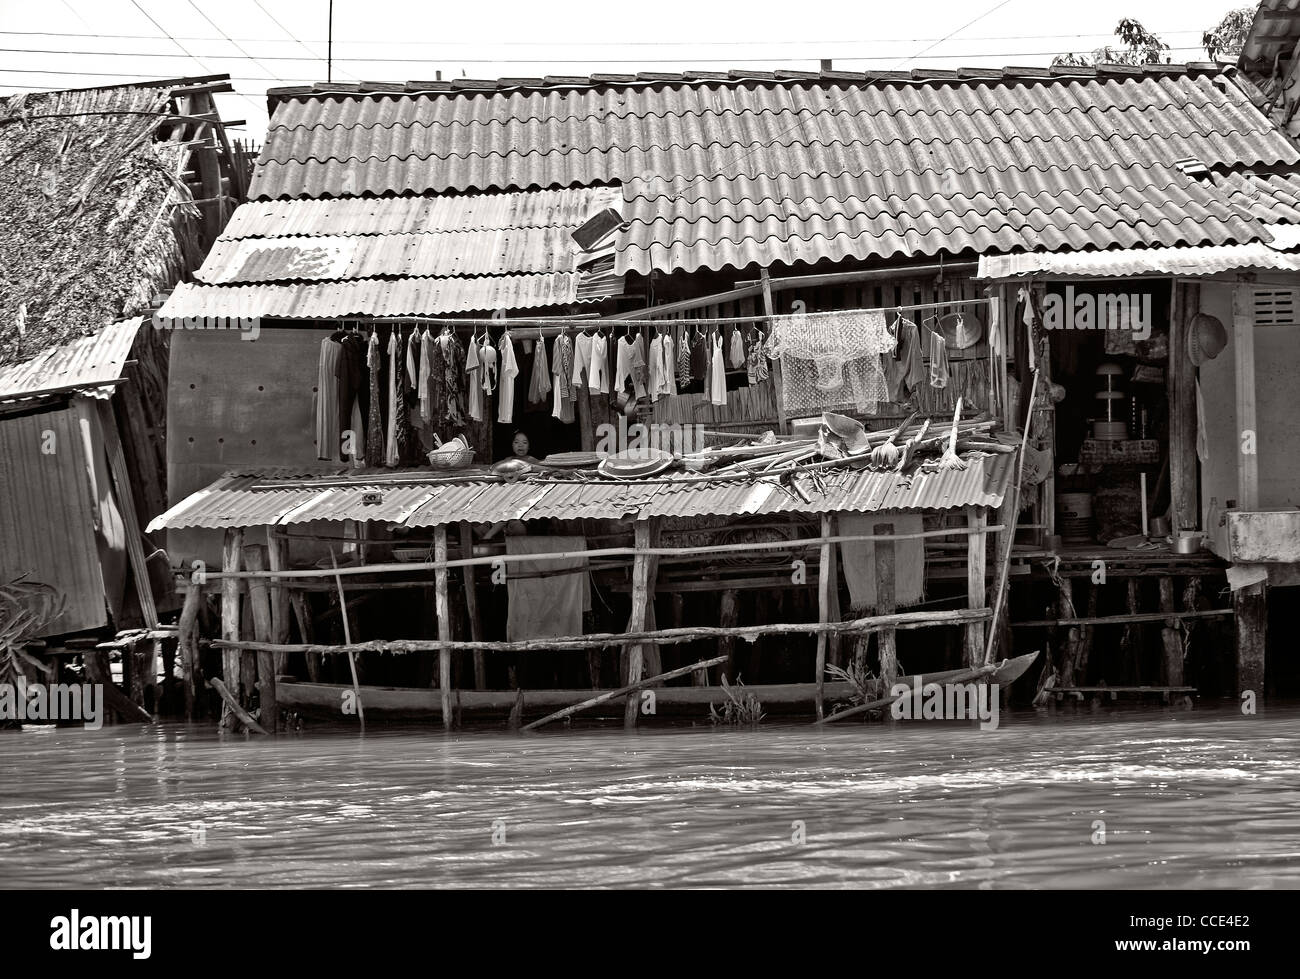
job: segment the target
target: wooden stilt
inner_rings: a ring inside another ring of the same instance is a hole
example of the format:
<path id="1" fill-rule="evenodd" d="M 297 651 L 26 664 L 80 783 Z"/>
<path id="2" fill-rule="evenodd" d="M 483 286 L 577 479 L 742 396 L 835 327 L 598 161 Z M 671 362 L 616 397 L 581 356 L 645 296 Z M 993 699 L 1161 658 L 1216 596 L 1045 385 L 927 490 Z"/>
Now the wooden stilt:
<path id="1" fill-rule="evenodd" d="M 1124 626 L 1120 644 L 1121 654 L 1129 661 L 1125 664 L 1126 670 L 1131 669 L 1134 685 L 1142 685 L 1141 655 L 1142 651 L 1142 625 L 1137 622 L 1131 622 Z M 1126 581 L 1127 588 L 1126 592 L 1127 610 L 1128 615 L 1137 615 L 1139 602 L 1138 579 L 1133 576 Z"/>
<path id="2" fill-rule="evenodd" d="M 1059 674 L 1059 685 L 1074 687 L 1081 640 L 1080 627 L 1076 624 L 1067 626 L 1066 638 L 1062 644 Z M 1077 613 L 1073 601 L 1073 580 L 1069 577 L 1063 576 L 1059 579 L 1058 594 L 1058 614 L 1063 619 L 1077 618 Z"/>
<path id="3" fill-rule="evenodd" d="M 146 628 L 156 629 L 159 623 L 157 609 L 154 600 L 130 478 L 111 402 L 107 400 L 91 399 L 97 405 L 101 430 L 117 501 L 122 519 L 126 548 L 142 618 Z"/>
<path id="4" fill-rule="evenodd" d="M 1087 681 L 1090 656 L 1092 650 L 1095 627 L 1092 623 L 1081 623 L 1082 628 L 1078 654 L 1076 661 L 1075 678 L 1077 683 L 1083 683 Z M 1097 617 L 1100 587 L 1089 582 L 1088 593 L 1086 617 L 1092 619 Z"/>
<path id="5" fill-rule="evenodd" d="M 203 683 L 199 655 L 198 615 L 202 597 L 201 586 L 191 583 L 187 590 L 178 623 L 178 654 L 181 662 L 183 681 L 183 693 L 186 719 L 192 722 L 195 718 L 196 699 Z"/>
<path id="6" fill-rule="evenodd" d="M 986 508 L 973 506 L 966 509 L 968 554 L 967 558 L 968 608 L 972 609 L 986 607 L 986 568 L 987 552 L 986 529 L 988 522 Z M 964 628 L 964 645 L 963 666 L 972 667 L 982 664 L 985 650 L 984 622 L 969 622 Z"/>
<path id="7" fill-rule="evenodd" d="M 453 723 L 451 708 L 451 663 L 452 651 L 445 643 L 452 639 L 449 606 L 448 583 L 448 573 L 445 567 L 435 569 L 435 599 L 438 624 L 438 637 L 442 645 L 439 652 L 439 678 L 442 715 L 445 730 L 451 731 Z M 444 563 L 447 559 L 447 533 L 445 524 L 435 528 L 435 541 L 434 545 L 435 561 Z"/>
<path id="8" fill-rule="evenodd" d="M 222 578 L 221 583 L 222 588 L 221 611 L 221 635 L 224 640 L 237 642 L 240 638 L 240 604 L 241 580 L 237 578 Z M 230 528 L 225 531 L 223 546 L 223 572 L 235 572 L 240 571 L 243 530 L 238 528 Z M 225 686 L 236 697 L 241 686 L 241 651 L 236 648 L 224 648 L 223 653 L 223 678 Z M 221 725 L 228 730 L 235 730 L 240 720 L 230 708 L 230 699 L 223 697 L 226 705 L 223 711 Z"/>
<path id="9" fill-rule="evenodd" d="M 1180 631 L 1176 619 L 1167 619 L 1164 624 L 1161 635 L 1163 652 L 1163 681 L 1166 686 L 1182 686 L 1184 674 L 1183 665 L 1183 650 Z M 1175 612 L 1174 598 L 1175 582 L 1171 576 L 1164 576 L 1158 579 L 1160 603 L 1161 611 Z"/>
<path id="10" fill-rule="evenodd" d="M 738 621 L 738 591 L 734 589 L 725 589 L 720 596 L 719 619 L 719 627 L 734 628 Z M 735 641 L 733 636 L 728 635 L 720 638 L 718 644 L 718 652 L 726 657 L 726 661 L 719 669 L 720 674 L 725 675 L 734 682 L 738 675 L 735 659 Z"/>
<path id="11" fill-rule="evenodd" d="M 832 560 L 831 555 L 834 545 L 829 542 L 832 532 L 832 518 L 828 515 L 823 515 L 820 522 L 823 542 L 820 549 L 818 585 L 818 622 L 824 624 L 830 622 L 830 593 L 833 586 L 832 577 Z M 815 673 L 816 694 L 814 705 L 817 718 L 821 719 L 824 715 L 824 707 L 823 700 L 828 642 L 828 633 L 819 631 L 816 642 Z"/>
<path id="12" fill-rule="evenodd" d="M 772 361 L 772 373 L 773 387 L 778 417 L 778 431 L 783 434 L 788 431 L 786 411 L 783 395 L 782 361 L 778 358 Z M 760 274 L 760 279 L 764 313 L 768 318 L 768 329 L 771 330 L 775 309 L 769 275 L 767 269 L 761 269 Z"/>
<path id="13" fill-rule="evenodd" d="M 650 554 L 646 552 L 650 546 L 652 526 L 650 520 L 637 520 L 634 529 L 634 545 L 636 549 L 633 566 L 632 607 L 628 629 L 632 632 L 642 631 L 646 628 L 650 583 Z M 643 678 L 643 645 L 638 642 L 628 646 L 627 663 L 627 686 L 638 684 Z M 639 702 L 638 698 L 629 696 L 626 702 L 624 716 L 624 728 L 631 729 L 636 727 Z"/>
<path id="14" fill-rule="evenodd" d="M 1016 504 L 1013 493 L 1009 489 L 998 512 L 997 522 L 1003 529 L 996 532 L 994 566 L 995 576 L 986 589 L 986 605 L 991 608 L 998 604 L 998 591 L 1002 568 L 1008 566 L 1014 541 L 1016 517 Z M 996 621 L 990 623 L 987 638 L 987 654 L 982 662 L 989 662 L 1010 654 L 1011 648 L 1010 615 L 999 615 Z M 1002 327 L 1005 335 L 1006 325 Z M 1005 305 L 1002 312 L 1005 316 Z"/>
<path id="15" fill-rule="evenodd" d="M 1236 626 L 1236 659 L 1238 696 L 1248 691 L 1254 691 L 1257 704 L 1263 702 L 1265 691 L 1265 657 L 1267 625 L 1267 606 L 1266 583 L 1260 582 L 1233 591 L 1233 598 Z"/>
<path id="16" fill-rule="evenodd" d="M 290 634 L 290 603 L 289 590 L 284 579 L 270 579 L 271 583 L 270 594 L 271 626 L 274 643 L 288 643 Z M 268 527 L 266 532 L 268 568 L 273 571 L 289 570 L 289 543 L 287 538 L 274 532 L 273 528 Z M 288 655 L 281 653 L 274 656 L 274 668 L 276 674 L 287 673 Z"/>
<path id="17" fill-rule="evenodd" d="M 256 654 L 257 672 L 257 685 L 261 710 L 262 726 L 270 733 L 277 731 L 279 710 L 276 695 L 276 677 L 275 660 L 277 654 L 259 650 Z M 255 578 L 247 580 L 248 600 L 253 621 L 255 639 L 259 642 L 268 641 L 274 630 L 271 598 L 267 583 L 268 579 Z M 242 556 L 245 568 L 252 570 L 263 570 L 268 562 L 266 551 L 260 546 L 250 545 L 244 547 Z"/>
<path id="18" fill-rule="evenodd" d="M 479 611 L 476 584 L 476 569 L 473 565 L 463 568 L 466 605 L 471 637 L 475 642 L 482 639 L 482 625 Z M 474 650 L 473 658 L 474 686 L 476 690 L 483 690 L 487 688 L 485 659 L 482 651 Z M 463 558 L 472 556 L 473 541 L 472 524 L 468 521 L 461 521 L 460 526 L 461 549 Z"/>
<path id="19" fill-rule="evenodd" d="M 895 596 L 896 566 L 894 542 L 887 539 L 876 541 L 874 549 L 877 584 L 877 615 L 889 615 L 895 611 Z M 898 675 L 896 637 L 894 628 L 882 628 L 877 635 L 880 664 L 879 675 L 886 690 L 893 685 Z M 874 524 L 873 534 L 883 536 L 893 534 L 893 523 Z"/>
<path id="20" fill-rule="evenodd" d="M 314 641 L 314 631 L 311 614 L 305 594 L 296 590 L 290 592 L 290 601 L 303 643 L 308 645 Z M 309 653 L 305 656 L 308 676 L 312 682 L 321 682 L 321 654 Z"/>

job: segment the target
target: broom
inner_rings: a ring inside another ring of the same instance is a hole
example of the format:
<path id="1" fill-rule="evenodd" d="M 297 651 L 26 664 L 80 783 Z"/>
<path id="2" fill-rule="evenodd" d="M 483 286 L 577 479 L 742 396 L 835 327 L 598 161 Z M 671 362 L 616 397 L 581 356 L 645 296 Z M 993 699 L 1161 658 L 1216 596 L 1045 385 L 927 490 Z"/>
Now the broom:
<path id="1" fill-rule="evenodd" d="M 963 398 L 958 398 L 956 404 L 952 427 L 948 440 L 948 444 L 938 462 L 938 469 L 957 470 L 966 470 L 968 466 L 967 462 L 961 459 L 956 452 L 956 445 Z"/>

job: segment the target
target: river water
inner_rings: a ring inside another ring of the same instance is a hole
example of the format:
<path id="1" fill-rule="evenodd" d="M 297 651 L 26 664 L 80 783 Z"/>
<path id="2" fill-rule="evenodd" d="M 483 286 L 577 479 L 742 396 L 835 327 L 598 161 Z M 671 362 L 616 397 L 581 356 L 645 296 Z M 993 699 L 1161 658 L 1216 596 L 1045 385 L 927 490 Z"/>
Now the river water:
<path id="1" fill-rule="evenodd" d="M 263 740 L 219 735 L 208 725 L 0 731 L 0 887 L 545 886 L 660 887 L 772 886 L 889 887 L 1300 887 L 1300 708 L 1289 707 L 1246 718 L 1225 710 L 1137 710 L 1061 716 L 1003 713 L 998 731 L 937 721 L 828 728 L 767 725 L 756 731 L 691 728 L 550 730 L 529 737 L 497 732 L 443 733 L 423 728 L 335 729 Z"/>

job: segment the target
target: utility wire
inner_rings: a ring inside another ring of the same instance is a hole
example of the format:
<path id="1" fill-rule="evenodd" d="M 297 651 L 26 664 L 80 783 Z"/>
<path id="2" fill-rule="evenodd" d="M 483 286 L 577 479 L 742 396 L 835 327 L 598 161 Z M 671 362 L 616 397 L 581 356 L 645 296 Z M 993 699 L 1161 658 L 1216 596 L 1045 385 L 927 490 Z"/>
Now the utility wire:
<path id="1" fill-rule="evenodd" d="M 200 8 L 196 0 L 188 0 L 189 4 L 240 53 L 244 57 L 263 70 L 270 76 L 268 80 L 283 81 L 272 71 L 253 56 L 222 30 L 220 26 Z M 227 59 L 234 56 L 223 56 Z"/>
<path id="2" fill-rule="evenodd" d="M 291 40 L 298 44 L 315 60 L 322 61 L 326 60 L 313 52 L 309 47 L 284 25 L 258 0 L 253 0 L 254 4 Z M 354 75 L 345 71 L 340 72 L 355 80 L 360 80 Z"/>

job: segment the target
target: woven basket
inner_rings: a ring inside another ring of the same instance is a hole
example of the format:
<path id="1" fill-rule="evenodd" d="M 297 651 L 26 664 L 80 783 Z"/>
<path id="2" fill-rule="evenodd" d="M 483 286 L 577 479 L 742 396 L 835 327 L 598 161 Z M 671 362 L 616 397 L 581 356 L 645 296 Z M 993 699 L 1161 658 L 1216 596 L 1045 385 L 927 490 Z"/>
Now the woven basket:
<path id="1" fill-rule="evenodd" d="M 470 465 L 474 457 L 474 449 L 467 447 L 446 447 L 432 450 L 426 455 L 431 468 L 445 470 L 461 469 Z"/>

